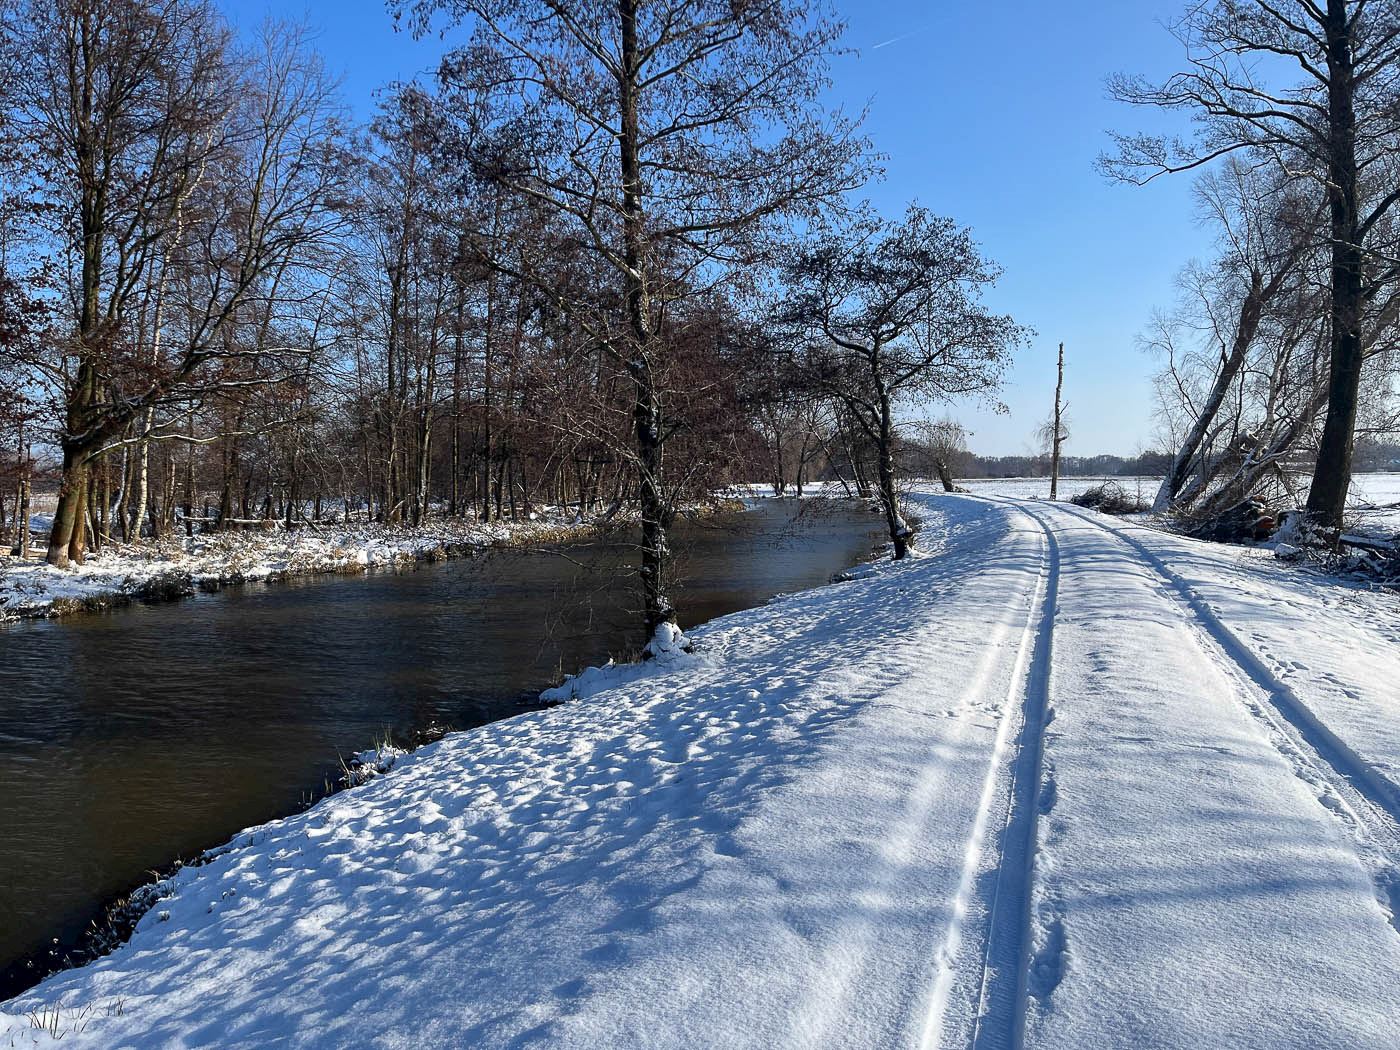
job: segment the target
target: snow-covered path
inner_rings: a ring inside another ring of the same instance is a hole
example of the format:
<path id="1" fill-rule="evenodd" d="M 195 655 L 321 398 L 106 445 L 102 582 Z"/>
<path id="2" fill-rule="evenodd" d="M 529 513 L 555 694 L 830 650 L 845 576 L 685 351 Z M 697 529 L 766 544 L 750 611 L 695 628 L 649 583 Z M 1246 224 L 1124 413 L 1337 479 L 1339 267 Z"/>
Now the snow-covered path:
<path id="1" fill-rule="evenodd" d="M 1036 502 L 925 496 L 924 557 L 720 620 L 694 633 L 701 652 L 670 664 L 589 676 L 583 699 L 450 737 L 407 758 L 389 776 L 246 834 L 210 864 L 185 871 L 124 949 L 0 1007 L 0 1046 L 50 1042 L 42 1023 L 76 1046 L 1063 1047 L 1400 1047 L 1400 935 L 1391 916 L 1400 897 L 1400 613 L 1392 602 L 1303 580 L 1269 563 L 1064 507 Z"/>
<path id="2" fill-rule="evenodd" d="M 1169 564 L 1173 540 L 1076 510 L 1038 506 L 1025 509 L 1054 528 L 1062 553 L 1061 600 L 1056 618 L 1052 721 L 1047 725 L 1028 986 L 1030 1045 L 1061 1047 L 1309 1046 L 1362 1047 L 1400 1045 L 1400 935 L 1387 920 L 1400 856 L 1393 810 L 1373 800 L 1362 766 L 1308 731 L 1307 702 L 1251 651 Z M 1290 652 L 1308 653 L 1313 632 L 1331 638 L 1328 623 L 1297 622 Z M 1368 693 L 1384 699 L 1386 686 L 1378 682 Z"/>

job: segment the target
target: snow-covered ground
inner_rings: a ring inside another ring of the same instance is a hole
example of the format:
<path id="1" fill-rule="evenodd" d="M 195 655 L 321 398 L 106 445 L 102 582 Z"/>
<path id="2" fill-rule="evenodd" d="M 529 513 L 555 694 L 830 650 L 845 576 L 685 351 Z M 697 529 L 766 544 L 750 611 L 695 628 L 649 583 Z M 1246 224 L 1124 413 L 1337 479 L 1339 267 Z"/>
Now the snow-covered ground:
<path id="1" fill-rule="evenodd" d="M 1400 534 L 1400 473 L 1367 473 L 1354 475 L 1349 493 L 1348 524 L 1357 530 L 1390 536 Z M 1049 478 L 984 478 L 957 481 L 959 485 L 974 494 L 1045 500 L 1049 494 Z M 1148 503 L 1152 501 L 1161 482 L 1161 477 L 1144 476 L 1116 477 L 1097 476 L 1093 477 L 1063 477 L 1059 483 L 1060 499 L 1068 499 L 1106 481 L 1117 482 L 1129 495 L 1138 495 Z"/>
<path id="2" fill-rule="evenodd" d="M 531 521 L 486 523 L 441 517 L 415 528 L 362 524 L 324 525 L 319 529 L 250 531 L 174 537 L 156 545 L 108 544 L 101 553 L 90 553 L 84 565 L 58 569 L 45 564 L 42 532 L 51 522 L 40 515 L 30 521 L 36 531 L 32 556 L 26 561 L 0 553 L 0 619 L 57 615 L 138 596 L 188 593 L 195 588 L 312 574 L 358 572 L 372 567 L 445 557 L 497 544 L 543 542 L 576 527 L 559 516 L 545 515 Z"/>
<path id="3" fill-rule="evenodd" d="M 397 761 L 391 772 L 293 817 L 247 831 L 206 865 L 183 870 L 125 947 L 88 967 L 57 975 L 0 1009 L 0 1046 L 157 1047 L 748 1047 L 1383 1048 L 1400 1046 L 1400 608 L 1392 599 L 1290 571 L 1263 551 L 1209 546 L 1067 506 L 983 496 L 921 495 L 922 555 L 692 630 L 697 652 L 578 678 L 572 702 L 445 738 Z"/>
<path id="4" fill-rule="evenodd" d="M 1380 474 L 1359 474 L 1354 476 L 1349 494 L 1349 502 L 1352 506 L 1353 525 L 1360 530 L 1388 535 L 1400 535 L 1400 473 L 1384 473 Z"/>
<path id="5" fill-rule="evenodd" d="M 959 479 L 956 484 L 974 494 L 1002 496 L 1026 499 L 1049 499 L 1049 477 L 1036 478 L 995 478 Z M 1117 483 L 1130 495 L 1139 495 L 1150 504 L 1161 482 L 1161 477 L 1139 476 L 1110 477 L 1106 476 L 1061 477 L 1058 486 L 1058 498 L 1066 500 L 1109 481 Z"/>

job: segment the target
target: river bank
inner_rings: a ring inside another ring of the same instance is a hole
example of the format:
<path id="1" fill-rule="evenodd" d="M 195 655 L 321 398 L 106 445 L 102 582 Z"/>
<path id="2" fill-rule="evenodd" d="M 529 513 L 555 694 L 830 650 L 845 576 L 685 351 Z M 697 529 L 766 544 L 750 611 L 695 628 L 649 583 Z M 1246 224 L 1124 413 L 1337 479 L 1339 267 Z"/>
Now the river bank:
<path id="1" fill-rule="evenodd" d="M 28 560 L 0 554 L 0 621 L 56 617 L 113 608 L 134 601 L 172 600 L 230 585 L 253 582 L 276 582 L 305 576 L 360 573 L 373 569 L 468 556 L 487 550 L 551 545 L 590 538 L 605 524 L 558 512 L 545 512 L 523 521 L 481 522 L 457 518 L 437 518 L 417 527 L 363 523 L 333 524 L 290 530 L 276 528 L 179 536 L 148 545 L 109 543 L 100 553 L 90 553 L 84 565 L 59 569 L 44 563 L 41 546 Z"/>
<path id="2" fill-rule="evenodd" d="M 294 577 L 274 586 L 232 585 L 178 602 L 134 603 L 104 614 L 15 622 L 0 632 L 7 710 L 0 745 L 12 758 L 0 768 L 0 984 L 12 995 L 35 973 L 71 954 L 82 955 L 94 922 L 105 928 L 109 903 L 129 896 L 154 870 L 167 871 L 176 857 L 193 858 L 243 828 L 303 810 L 343 776 L 342 761 L 387 735 L 400 746 L 436 726 L 460 731 L 511 715 L 568 671 L 635 652 L 645 641 L 633 611 L 635 543 L 631 528 L 621 526 L 554 546 L 490 547 L 477 556 L 386 571 Z M 880 519 L 859 503 L 760 499 L 749 510 L 681 521 L 672 538 L 684 584 L 674 594 L 684 622 L 691 625 L 815 585 L 867 558 L 879 539 Z"/>

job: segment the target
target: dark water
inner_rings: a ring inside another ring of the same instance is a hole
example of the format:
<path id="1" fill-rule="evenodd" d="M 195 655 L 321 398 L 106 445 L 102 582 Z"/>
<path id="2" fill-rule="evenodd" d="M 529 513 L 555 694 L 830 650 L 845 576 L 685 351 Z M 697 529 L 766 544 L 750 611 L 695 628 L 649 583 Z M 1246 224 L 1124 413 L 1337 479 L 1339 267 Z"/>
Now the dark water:
<path id="1" fill-rule="evenodd" d="M 149 870 L 223 842 L 241 828 L 300 809 L 340 773 L 339 761 L 390 733 L 407 734 L 434 723 L 461 729 L 519 712 L 521 696 L 551 684 L 559 674 L 631 650 L 642 642 L 632 626 L 630 550 L 616 541 L 527 554 L 505 553 L 400 571 L 234 588 L 173 604 L 139 605 L 103 614 L 0 628 L 0 998 L 27 983 L 15 962 L 40 948 L 69 946 L 107 901 L 141 883 Z M 674 595 L 684 626 L 762 603 L 774 594 L 815 586 L 869 554 L 879 522 L 863 509 L 844 504 L 804 510 L 785 502 L 678 528 L 675 547 L 689 582 Z"/>

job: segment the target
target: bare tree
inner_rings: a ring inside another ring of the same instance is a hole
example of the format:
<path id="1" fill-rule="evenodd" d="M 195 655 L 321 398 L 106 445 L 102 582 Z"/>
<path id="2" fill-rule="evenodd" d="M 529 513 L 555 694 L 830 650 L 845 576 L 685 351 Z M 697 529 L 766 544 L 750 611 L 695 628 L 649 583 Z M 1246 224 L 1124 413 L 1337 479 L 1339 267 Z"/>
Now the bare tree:
<path id="1" fill-rule="evenodd" d="M 804 339 L 805 370 L 815 388 L 840 401 L 877 450 L 878 489 L 896 559 L 905 557 L 913 534 L 900 507 L 895 477 L 896 409 L 902 405 L 965 394 L 985 394 L 997 387 L 1012 350 L 1024 340 L 1026 332 L 1008 317 L 990 314 L 979 301 L 982 290 L 994 283 L 1000 271 L 982 257 L 969 231 L 914 204 L 898 222 L 869 217 L 838 231 L 824 231 L 791 257 L 784 274 L 791 290 L 783 321 Z"/>
<path id="2" fill-rule="evenodd" d="M 932 466 L 932 473 L 936 474 L 945 492 L 958 491 L 954 479 L 954 469 L 964 469 L 969 455 L 967 444 L 969 433 L 963 425 L 951 419 L 918 422 L 914 427 L 915 438 L 911 442 L 918 456 Z M 929 471 L 921 471 L 925 476 Z"/>
<path id="3" fill-rule="evenodd" d="M 18 28 L 20 23 L 18 0 L 0 0 L 0 538 L 5 534 L 5 499 L 12 487 L 14 498 L 12 552 L 23 559 L 30 556 L 29 509 L 33 464 L 31 436 L 39 410 L 24 362 L 34 355 L 34 343 L 45 324 L 45 303 L 35 287 L 41 274 L 20 263 L 20 255 L 38 216 L 35 200 L 27 188 L 27 173 L 33 169 L 33 152 L 23 135 L 18 112 L 8 90 L 22 65 Z"/>
<path id="4" fill-rule="evenodd" d="M 737 5 L 723 0 L 586 0 L 574 4 L 551 0 L 398 0 L 395 10 L 412 12 L 421 32 L 441 7 L 471 25 L 471 44 L 445 59 L 441 73 L 458 111 L 474 123 L 471 155 L 476 173 L 540 209 L 560 248 L 593 256 L 611 276 L 582 299 L 548 273 L 495 252 L 494 263 L 512 267 L 555 297 L 555 306 L 627 372 L 632 388 L 632 441 L 622 450 L 636 469 L 642 527 L 641 572 L 645 624 L 652 634 L 676 617 L 667 589 L 667 530 L 676 512 L 676 490 L 667 482 L 664 448 L 686 424 L 683 399 L 668 396 L 664 378 L 670 353 L 667 318 L 677 303 L 725 280 L 743 279 L 780 221 L 809 216 L 863 179 L 863 145 L 848 122 L 820 111 L 826 64 L 841 28 L 806 0 L 765 0 Z"/>
<path id="5" fill-rule="evenodd" d="M 102 423 L 106 398 L 104 377 L 123 350 L 117 335 L 129 303 L 152 266 L 157 247 L 177 222 L 176 213 L 222 137 L 221 125 L 231 103 L 226 34 L 207 7 L 195 2 L 158 7 L 135 0 L 34 0 L 22 30 L 27 62 L 18 87 L 32 134 L 56 169 L 56 194 L 65 210 L 63 230 L 81 276 L 75 292 L 76 324 L 64 364 L 63 480 L 47 559 L 56 566 L 83 560 L 89 466 L 112 432 Z"/>
<path id="6" fill-rule="evenodd" d="M 1262 326 L 1266 331 L 1276 315 L 1292 308 L 1309 277 L 1304 265 L 1315 242 L 1316 208 L 1290 180 L 1231 159 L 1221 173 L 1205 176 L 1197 190 L 1205 215 L 1218 229 L 1221 255 L 1210 270 L 1187 272 L 1194 311 L 1202 316 L 1217 355 L 1213 378 L 1179 442 L 1173 462 L 1155 498 L 1153 510 L 1166 511 L 1182 491 L 1194 461 L 1214 429 L 1226 398 L 1244 367 Z"/>
<path id="7" fill-rule="evenodd" d="M 1148 345 L 1164 358 L 1164 367 L 1157 377 L 1159 418 L 1178 452 L 1165 471 L 1166 482 L 1174 487 L 1168 507 L 1190 517 L 1211 517 L 1254 495 L 1279 506 L 1301 506 L 1304 479 L 1311 470 L 1328 393 L 1328 250 L 1308 234 L 1285 230 L 1241 236 L 1250 223 L 1272 216 L 1268 199 L 1210 198 L 1230 204 L 1229 227 L 1218 260 L 1188 267 L 1182 277 L 1183 298 L 1175 312 L 1158 318 Z M 1359 402 L 1357 434 L 1384 433 L 1394 427 L 1393 378 L 1396 365 L 1395 288 L 1369 304 L 1362 321 L 1367 349 Z"/>
<path id="8" fill-rule="evenodd" d="M 189 437 L 182 422 L 207 397 L 288 377 L 287 350 L 235 334 L 254 314 L 264 319 L 253 327 L 265 338 L 269 312 L 291 267 L 314 257 L 314 246 L 336 223 L 330 208 L 339 179 L 332 86 L 294 27 L 270 25 L 249 56 L 234 56 L 223 20 L 200 0 L 32 0 L 24 30 L 29 61 L 20 86 L 29 130 L 52 168 L 60 247 L 80 275 L 74 293 L 72 334 L 56 360 L 34 362 L 62 399 L 63 478 L 47 557 L 58 566 L 84 559 L 94 466 L 108 451 L 160 437 Z"/>
<path id="9" fill-rule="evenodd" d="M 1390 0 L 1220 0 L 1192 5 L 1174 29 L 1188 51 L 1188 67 L 1160 84 L 1121 76 L 1110 82 L 1114 96 L 1129 103 L 1193 112 L 1201 132 L 1191 141 L 1142 135 L 1118 136 L 1119 155 L 1104 162 L 1109 173 L 1141 183 L 1163 173 L 1191 170 L 1228 155 L 1240 154 L 1316 186 L 1327 202 L 1330 250 L 1329 369 L 1326 411 L 1307 508 L 1310 519 L 1327 527 L 1342 525 L 1366 349 L 1362 318 L 1367 300 L 1377 294 L 1377 284 L 1395 281 L 1395 252 L 1382 240 L 1400 193 L 1395 176 L 1397 135 L 1400 131 L 1400 4 Z"/>

